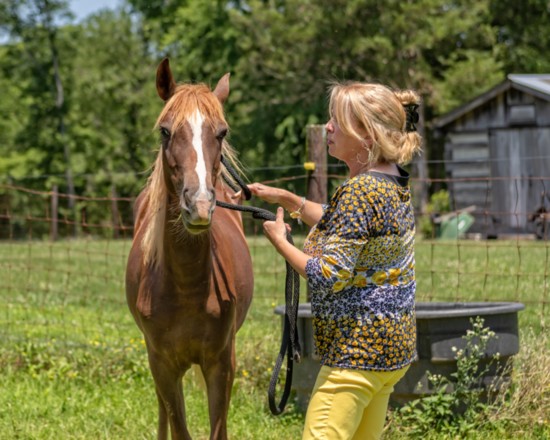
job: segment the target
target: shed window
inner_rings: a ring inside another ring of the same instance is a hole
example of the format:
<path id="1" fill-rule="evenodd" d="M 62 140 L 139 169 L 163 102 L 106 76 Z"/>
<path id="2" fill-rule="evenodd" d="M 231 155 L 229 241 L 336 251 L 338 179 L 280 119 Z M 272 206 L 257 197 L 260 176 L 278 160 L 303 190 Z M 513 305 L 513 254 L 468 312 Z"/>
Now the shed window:
<path id="1" fill-rule="evenodd" d="M 535 105 L 515 105 L 509 107 L 509 124 L 525 124 L 534 123 L 536 119 Z"/>

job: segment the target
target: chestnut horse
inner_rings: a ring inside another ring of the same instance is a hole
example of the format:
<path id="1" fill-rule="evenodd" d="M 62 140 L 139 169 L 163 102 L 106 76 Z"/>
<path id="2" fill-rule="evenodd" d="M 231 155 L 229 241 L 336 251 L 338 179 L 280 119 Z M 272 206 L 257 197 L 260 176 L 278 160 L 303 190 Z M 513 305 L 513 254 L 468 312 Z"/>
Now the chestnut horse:
<path id="1" fill-rule="evenodd" d="M 167 440 L 169 425 L 172 439 L 191 439 L 186 423 L 182 382 L 183 376 L 193 363 L 198 365 L 205 379 L 210 421 L 211 439 L 227 439 L 226 423 L 235 369 L 235 335 L 245 318 L 253 294 L 253 275 L 250 255 L 245 238 L 240 213 L 215 207 L 216 200 L 234 204 L 221 177 L 226 171 L 220 160 L 221 155 L 234 162 L 234 152 L 225 140 L 228 129 L 222 106 L 229 93 L 229 73 L 222 77 L 213 91 L 203 84 L 177 85 L 174 81 L 167 58 L 157 68 L 156 88 L 165 105 L 156 123 L 162 141 L 152 173 L 145 188 L 136 200 L 134 237 L 127 265 L 126 278 L 126 295 L 129 308 L 145 339 L 150 368 L 155 384 L 159 410 L 158 439 Z"/>

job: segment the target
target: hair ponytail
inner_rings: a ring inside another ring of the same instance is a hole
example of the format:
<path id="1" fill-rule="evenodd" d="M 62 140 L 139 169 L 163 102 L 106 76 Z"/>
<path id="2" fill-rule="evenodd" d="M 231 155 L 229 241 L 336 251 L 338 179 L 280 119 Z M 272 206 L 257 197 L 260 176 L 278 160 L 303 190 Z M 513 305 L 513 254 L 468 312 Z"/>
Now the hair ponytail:
<path id="1" fill-rule="evenodd" d="M 403 128 L 403 134 L 397 160 L 398 164 L 404 164 L 411 161 L 415 154 L 417 154 L 421 151 L 422 143 L 422 137 L 417 133 L 417 129 L 416 125 L 419 121 L 419 115 L 418 110 L 420 103 L 420 98 L 418 94 L 411 90 L 400 90 L 394 92 L 397 98 L 403 107 L 405 114 L 405 124 Z"/>

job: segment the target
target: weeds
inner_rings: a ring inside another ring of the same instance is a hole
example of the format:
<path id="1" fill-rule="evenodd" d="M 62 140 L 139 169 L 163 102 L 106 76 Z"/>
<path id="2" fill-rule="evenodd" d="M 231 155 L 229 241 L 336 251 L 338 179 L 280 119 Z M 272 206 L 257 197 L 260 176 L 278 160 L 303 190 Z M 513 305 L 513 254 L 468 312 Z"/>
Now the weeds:
<path id="1" fill-rule="evenodd" d="M 17 342 L 11 346 L 9 350 L 0 350 L 0 369 L 9 370 L 17 374 L 24 374 L 34 378 L 48 379 L 52 381 L 63 380 L 77 380 L 83 376 L 95 380 L 110 380 L 114 378 L 119 380 L 134 379 L 138 377 L 149 377 L 149 371 L 145 354 L 144 356 L 143 339 L 132 339 L 121 345 L 110 345 L 91 340 L 89 345 L 80 345 L 70 346 L 52 339 L 45 341 L 25 341 Z"/>
<path id="2" fill-rule="evenodd" d="M 528 341 L 521 346 L 525 348 L 516 356 L 513 368 L 511 363 L 499 368 L 494 382 L 484 387 L 483 380 L 491 365 L 499 360 L 498 353 L 488 362 L 483 362 L 485 351 L 490 340 L 496 336 L 490 329 L 483 326 L 483 318 L 471 320 L 473 328 L 464 336 L 465 346 L 463 350 L 456 350 L 457 371 L 448 377 L 428 374 L 428 378 L 435 391 L 433 394 L 411 402 L 399 409 L 392 412 L 386 434 L 386 438 L 395 439 L 407 438 L 442 439 L 493 438 L 498 439 L 508 438 L 537 439 L 547 438 L 550 431 L 549 421 L 550 407 L 550 357 L 547 350 L 536 348 L 548 346 L 548 336 L 538 335 L 539 344 L 533 342 L 534 334 L 527 335 Z M 534 420 L 538 426 L 532 426 Z"/>
<path id="3" fill-rule="evenodd" d="M 546 332 L 535 335 L 531 330 L 524 335 L 525 342 L 522 350 L 515 360 L 511 374 L 512 379 L 505 393 L 496 394 L 493 404 L 482 422 L 485 429 L 492 429 L 496 430 L 503 429 L 509 432 L 516 432 L 520 438 L 522 430 L 529 429 L 542 433 L 537 438 L 546 439 L 550 438 L 550 355 L 548 349 L 550 345 L 550 338 Z"/>
<path id="4" fill-rule="evenodd" d="M 488 366 L 482 367 L 481 360 L 489 342 L 496 335 L 489 329 L 483 327 L 484 320 L 478 316 L 475 320 L 471 320 L 473 328 L 463 338 L 465 342 L 465 348 L 460 350 L 452 349 L 456 352 L 457 370 L 448 377 L 428 373 L 428 379 L 435 391 L 432 395 L 410 402 L 400 409 L 396 417 L 402 425 L 407 427 L 409 434 L 416 437 L 424 436 L 432 432 L 450 436 L 457 435 L 464 436 L 475 429 L 478 424 L 478 417 L 487 407 L 481 400 L 482 389 L 481 384 L 483 376 L 488 370 Z"/>

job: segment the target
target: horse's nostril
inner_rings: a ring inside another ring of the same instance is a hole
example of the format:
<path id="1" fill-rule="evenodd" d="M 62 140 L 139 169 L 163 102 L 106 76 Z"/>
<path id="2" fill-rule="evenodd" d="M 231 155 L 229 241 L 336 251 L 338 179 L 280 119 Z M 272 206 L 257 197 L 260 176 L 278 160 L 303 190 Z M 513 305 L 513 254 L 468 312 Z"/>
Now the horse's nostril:
<path id="1" fill-rule="evenodd" d="M 187 208 L 190 206 L 191 202 L 189 191 L 189 189 L 184 189 L 182 193 L 183 197 L 183 201 L 186 208 Z"/>
<path id="2" fill-rule="evenodd" d="M 180 208 L 189 215 L 192 214 L 192 213 L 195 208 L 195 201 L 193 197 L 191 192 L 187 189 L 183 189 L 181 193 L 180 200 Z"/>

